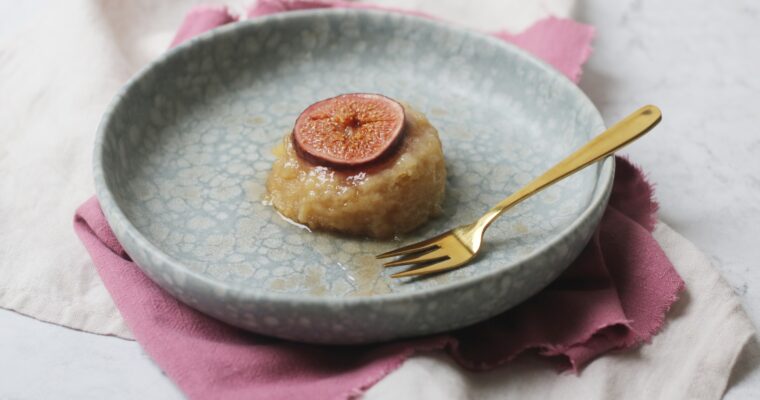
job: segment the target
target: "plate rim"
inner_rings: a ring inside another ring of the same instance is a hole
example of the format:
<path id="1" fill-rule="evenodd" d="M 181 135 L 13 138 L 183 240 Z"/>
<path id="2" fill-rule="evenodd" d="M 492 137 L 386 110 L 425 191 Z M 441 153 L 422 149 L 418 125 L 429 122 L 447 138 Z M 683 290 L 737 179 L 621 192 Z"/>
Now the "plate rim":
<path id="1" fill-rule="evenodd" d="M 143 235 L 124 213 L 115 200 L 110 188 L 106 182 L 102 159 L 105 137 L 115 110 L 124 97 L 138 86 L 142 78 L 154 68 L 173 58 L 179 57 L 193 46 L 236 31 L 261 25 L 276 24 L 288 20 L 308 19 L 326 15 L 375 14 L 379 18 L 395 18 L 455 32 L 460 35 L 486 41 L 503 49 L 556 79 L 576 93 L 579 100 L 592 110 L 601 127 L 606 126 L 599 110 L 582 90 L 571 80 L 548 64 L 515 45 L 496 38 L 488 34 L 438 20 L 391 11 L 371 9 L 343 8 L 332 8 L 291 11 L 245 20 L 217 28 L 199 35 L 167 51 L 140 69 L 120 88 L 109 103 L 97 127 L 92 163 L 96 196 L 102 207 L 104 216 L 115 235 L 121 241 L 120 234 L 129 235 L 138 246 L 151 254 L 152 259 L 160 258 L 162 264 L 169 267 L 172 274 L 178 272 L 211 289 L 234 290 L 236 297 L 248 301 L 278 303 L 297 303 L 306 306 L 357 306 L 387 301 L 411 300 L 440 295 L 444 293 L 468 288 L 479 282 L 498 276 L 520 264 L 529 262 L 547 251 L 572 233 L 600 207 L 606 207 L 609 192 L 612 188 L 615 167 L 613 154 L 596 163 L 597 177 L 589 204 L 573 221 L 544 244 L 518 260 L 492 270 L 450 282 L 409 292 L 396 292 L 357 297 L 315 296 L 298 293 L 272 292 L 257 288 L 232 286 L 191 269 L 179 260 L 164 252 Z M 123 221 L 123 233 L 112 227 Z M 147 270 L 138 264 L 141 271 L 155 281 Z"/>

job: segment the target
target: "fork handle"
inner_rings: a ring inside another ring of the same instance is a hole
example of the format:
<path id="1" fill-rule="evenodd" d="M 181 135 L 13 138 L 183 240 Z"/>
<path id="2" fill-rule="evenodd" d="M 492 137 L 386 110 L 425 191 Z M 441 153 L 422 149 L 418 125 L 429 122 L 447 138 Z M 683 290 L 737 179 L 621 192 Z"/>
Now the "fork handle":
<path id="1" fill-rule="evenodd" d="M 505 211 L 556 182 L 570 175 L 611 154 L 645 134 L 661 121 L 661 111 L 655 105 L 647 105 L 637 110 L 585 144 L 579 149 L 561 161 L 542 175 L 497 204 L 479 219 L 476 225 L 481 225 L 485 229 Z"/>

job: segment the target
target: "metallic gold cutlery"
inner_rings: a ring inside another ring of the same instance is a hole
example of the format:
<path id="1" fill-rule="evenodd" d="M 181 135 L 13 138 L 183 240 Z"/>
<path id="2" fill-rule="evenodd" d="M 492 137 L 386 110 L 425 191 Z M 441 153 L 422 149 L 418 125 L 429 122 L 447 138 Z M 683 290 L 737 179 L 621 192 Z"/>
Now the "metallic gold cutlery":
<path id="1" fill-rule="evenodd" d="M 378 259 L 401 256 L 398 260 L 385 263 L 385 267 L 412 265 L 411 269 L 391 275 L 395 278 L 423 275 L 451 270 L 461 267 L 473 260 L 481 249 L 483 235 L 492 222 L 510 208 L 547 187 L 609 155 L 645 134 L 661 121 L 661 112 L 656 106 L 647 105 L 634 112 L 591 140 L 583 146 L 540 176 L 496 205 L 473 223 L 460 226 L 432 238 L 378 255 Z"/>

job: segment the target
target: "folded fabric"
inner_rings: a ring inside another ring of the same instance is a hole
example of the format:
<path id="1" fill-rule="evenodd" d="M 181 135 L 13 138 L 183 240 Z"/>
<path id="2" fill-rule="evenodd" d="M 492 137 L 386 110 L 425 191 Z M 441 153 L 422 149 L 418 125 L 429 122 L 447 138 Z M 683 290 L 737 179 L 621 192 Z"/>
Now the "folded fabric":
<path id="1" fill-rule="evenodd" d="M 503 364 L 527 350 L 551 357 L 563 368 L 578 368 L 608 350 L 631 347 L 647 340 L 660 329 L 666 312 L 684 284 L 651 234 L 656 206 L 652 199 L 652 191 L 639 170 L 618 157 L 616 177 L 610 204 L 596 233 L 581 255 L 561 277 L 546 289 L 521 305 L 485 322 L 458 331 L 421 338 L 367 346 L 333 347 L 293 343 L 249 333 L 212 319 L 175 300 L 146 277 L 124 252 L 108 226 L 95 198 L 90 199 L 77 210 L 75 230 L 88 250 L 104 283 L 138 342 L 177 385 L 192 398 L 343 398 L 358 394 L 391 371 L 414 352 L 446 349 L 457 362 L 470 369 L 487 369 Z M 580 67 L 590 52 L 591 28 L 571 21 L 550 18 L 517 35 L 500 32 L 498 36 L 542 57 L 575 81 L 580 77 Z M 174 45 L 203 31 L 237 19 L 221 7 L 199 7 L 190 12 L 174 40 Z M 254 5 L 248 12 L 249 17 L 296 9 L 322 7 L 376 7 L 354 3 L 265 0 Z"/>

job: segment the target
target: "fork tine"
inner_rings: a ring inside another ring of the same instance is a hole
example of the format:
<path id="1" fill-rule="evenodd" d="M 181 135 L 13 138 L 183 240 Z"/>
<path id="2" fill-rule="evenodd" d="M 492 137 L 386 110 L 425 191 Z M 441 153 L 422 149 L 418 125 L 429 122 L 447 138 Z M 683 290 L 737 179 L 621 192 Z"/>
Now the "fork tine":
<path id="1" fill-rule="evenodd" d="M 425 240 L 402 247 L 377 255 L 376 256 L 377 259 L 393 257 L 413 253 L 420 252 L 429 248 L 429 247 L 440 239 L 448 235 L 451 232 L 449 231 Z"/>
<path id="2" fill-rule="evenodd" d="M 441 272 L 457 268 L 461 266 L 466 263 L 468 259 L 461 260 L 447 259 L 440 262 L 420 268 L 408 270 L 391 275 L 392 278 L 398 278 L 415 276 L 424 275 Z"/>
<path id="3" fill-rule="evenodd" d="M 394 261 L 385 263 L 383 267 L 392 267 L 410 264 L 418 264 L 436 261 L 441 261 L 448 258 L 445 250 L 439 247 L 432 251 L 427 253 L 422 254 L 418 256 L 411 256 L 403 258 L 399 260 Z"/>

